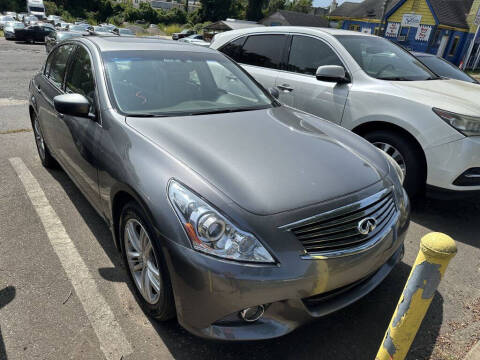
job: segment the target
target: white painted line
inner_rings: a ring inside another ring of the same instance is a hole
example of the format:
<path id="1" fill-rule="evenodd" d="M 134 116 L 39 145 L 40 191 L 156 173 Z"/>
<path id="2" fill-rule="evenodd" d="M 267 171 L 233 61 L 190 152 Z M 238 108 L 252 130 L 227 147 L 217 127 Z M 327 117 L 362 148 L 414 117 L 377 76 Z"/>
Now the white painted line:
<path id="1" fill-rule="evenodd" d="M 76 292 L 79 299 L 98 338 L 101 349 L 107 360 L 117 360 L 132 353 L 132 349 L 108 304 L 98 290 L 95 282 L 72 241 L 68 235 L 61 221 L 50 204 L 38 182 L 20 158 L 11 158 L 9 160 L 21 181 L 44 227 L 51 244 Z"/>

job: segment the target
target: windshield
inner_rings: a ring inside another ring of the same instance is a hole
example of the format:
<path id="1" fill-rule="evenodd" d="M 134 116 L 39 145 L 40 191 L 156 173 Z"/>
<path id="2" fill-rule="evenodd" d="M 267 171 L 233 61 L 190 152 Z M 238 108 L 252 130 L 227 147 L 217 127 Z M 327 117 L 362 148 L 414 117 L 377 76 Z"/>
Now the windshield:
<path id="1" fill-rule="evenodd" d="M 119 29 L 119 31 L 121 34 L 125 34 L 134 35 L 133 31 L 129 29 Z"/>
<path id="2" fill-rule="evenodd" d="M 440 76 L 448 78 L 456 79 L 469 82 L 476 83 L 476 81 L 469 76 L 458 68 L 452 64 L 446 61 L 435 56 L 418 56 L 419 60 L 435 73 Z"/>
<path id="3" fill-rule="evenodd" d="M 358 64 L 369 76 L 383 80 L 391 80 L 406 81 L 435 79 L 439 78 L 407 51 L 387 40 L 379 37 L 355 35 L 337 35 L 336 37 Z"/>
<path id="4" fill-rule="evenodd" d="M 29 7 L 29 10 L 32 12 L 43 12 L 45 11 L 44 8 L 40 7 Z"/>
<path id="5" fill-rule="evenodd" d="M 192 115 L 206 113 L 253 110 L 271 107 L 274 101 L 260 88 L 235 64 L 220 54 L 162 51 L 120 51 L 103 53 L 106 68 L 110 91 L 119 110 L 126 115 L 135 116 L 145 116 Z"/>
<path id="6" fill-rule="evenodd" d="M 11 21 L 15 21 L 13 17 L 9 16 L 1 16 L 0 19 L 0 21 L 11 22 Z"/>
<path id="7" fill-rule="evenodd" d="M 69 25 L 68 28 L 69 30 L 74 31 L 84 31 L 89 27 L 88 23 L 87 25 Z"/>

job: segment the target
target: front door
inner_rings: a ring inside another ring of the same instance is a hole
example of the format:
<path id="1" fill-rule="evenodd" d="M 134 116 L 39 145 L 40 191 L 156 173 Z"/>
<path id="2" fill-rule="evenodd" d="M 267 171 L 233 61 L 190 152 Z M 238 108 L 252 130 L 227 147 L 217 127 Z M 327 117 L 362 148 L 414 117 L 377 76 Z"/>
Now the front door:
<path id="1" fill-rule="evenodd" d="M 299 35 L 293 35 L 287 65 L 287 69 L 279 74 L 276 81 L 276 86 L 280 93 L 280 101 L 290 106 L 318 116 L 330 121 L 340 124 L 342 119 L 343 112 L 350 88 L 350 84 L 340 84 L 316 80 L 315 74 L 318 67 L 324 65 L 333 65 L 344 66 L 339 58 L 329 45 L 317 38 L 309 36 Z"/>
<path id="2" fill-rule="evenodd" d="M 95 82 L 92 67 L 92 62 L 88 50 L 82 46 L 79 45 L 72 57 L 73 59 L 67 70 L 65 81 L 65 92 L 68 94 L 80 94 L 84 96 L 89 100 L 91 107 L 90 106 L 91 117 L 77 117 L 63 114 L 59 114 L 59 120 L 63 123 L 59 127 L 58 136 L 62 138 L 63 145 L 59 154 L 77 184 L 85 195 L 96 208 L 100 210 L 100 202 L 98 186 L 97 158 L 98 152 L 98 145 L 102 130 L 97 112 L 96 93 Z"/>

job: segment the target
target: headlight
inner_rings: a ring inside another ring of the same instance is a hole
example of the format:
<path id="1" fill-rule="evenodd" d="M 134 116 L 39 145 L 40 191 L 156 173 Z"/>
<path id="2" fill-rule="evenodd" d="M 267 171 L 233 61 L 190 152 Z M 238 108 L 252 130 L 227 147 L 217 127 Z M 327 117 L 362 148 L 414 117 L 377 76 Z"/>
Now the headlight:
<path id="1" fill-rule="evenodd" d="M 450 125 L 457 130 L 466 136 L 471 136 L 480 135 L 480 117 L 475 117 L 466 115 L 462 115 L 450 112 L 436 108 L 431 109 L 441 118 Z"/>
<path id="2" fill-rule="evenodd" d="M 405 175 L 401 168 L 398 164 L 390 155 L 383 151 L 379 149 L 378 149 L 385 157 L 392 167 L 396 173 L 399 179 L 401 184 L 403 185 L 405 179 Z"/>
<path id="3" fill-rule="evenodd" d="M 215 209 L 189 190 L 174 180 L 171 180 L 168 189 L 168 196 L 171 203 L 185 229 L 194 249 L 212 255 L 224 258 L 241 261 L 271 263 L 275 262 L 272 256 L 252 234 L 242 231 L 231 222 L 223 216 Z"/>

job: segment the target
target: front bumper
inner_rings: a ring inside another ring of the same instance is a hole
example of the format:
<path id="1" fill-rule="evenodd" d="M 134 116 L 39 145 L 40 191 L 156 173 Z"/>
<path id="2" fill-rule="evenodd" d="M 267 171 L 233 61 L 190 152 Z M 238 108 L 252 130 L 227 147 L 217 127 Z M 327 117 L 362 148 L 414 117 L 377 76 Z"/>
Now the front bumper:
<path id="1" fill-rule="evenodd" d="M 193 334 L 206 338 L 222 340 L 257 340 L 278 337 L 293 331 L 297 327 L 347 306 L 369 293 L 386 277 L 403 256 L 403 243 L 409 223 L 409 209 L 408 200 L 405 195 L 405 213 L 401 214 L 388 233 L 375 247 L 365 252 L 337 258 L 304 260 L 294 253 L 288 261 L 273 265 L 242 264 L 214 258 L 168 240 L 165 248 L 166 258 L 172 281 L 179 323 Z M 250 323 L 244 321 L 237 315 L 242 309 L 258 305 L 265 305 L 265 315 L 256 322 Z"/>
<path id="2" fill-rule="evenodd" d="M 476 191 L 480 190 L 480 177 L 479 180 L 479 185 L 473 186 L 462 186 L 454 185 L 455 181 L 467 170 L 480 167 L 480 137 L 465 137 L 465 138 L 437 146 L 425 150 L 428 167 L 427 184 L 430 188 L 435 188 L 441 190 L 470 193 L 472 191 Z"/>

